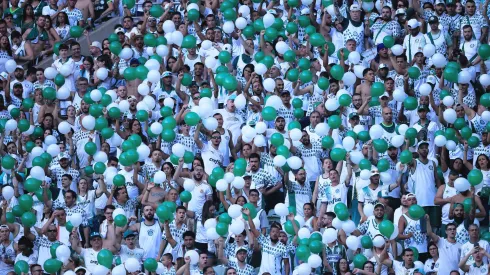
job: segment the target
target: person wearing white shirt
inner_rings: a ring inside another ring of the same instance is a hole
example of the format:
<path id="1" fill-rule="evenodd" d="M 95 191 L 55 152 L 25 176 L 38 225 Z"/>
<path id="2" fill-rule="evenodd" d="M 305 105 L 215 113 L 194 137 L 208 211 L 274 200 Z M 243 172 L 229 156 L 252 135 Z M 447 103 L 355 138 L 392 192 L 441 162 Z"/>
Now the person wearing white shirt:
<path id="1" fill-rule="evenodd" d="M 429 221 L 429 217 L 426 213 L 425 217 L 427 226 L 427 234 L 432 240 L 438 248 L 439 258 L 436 263 L 437 267 L 438 274 L 449 274 L 453 270 L 457 270 L 457 264 L 460 257 L 461 245 L 455 240 L 457 224 L 451 223 L 447 224 L 445 229 L 447 238 L 443 238 L 432 232 L 432 229 Z"/>
<path id="2" fill-rule="evenodd" d="M 424 36 L 420 31 L 420 22 L 415 19 L 410 19 L 407 24 L 410 31 L 409 35 L 405 37 L 403 44 L 403 47 L 406 51 L 407 58 L 409 62 L 412 62 L 413 58 L 414 58 L 416 53 L 422 51 L 426 43 Z"/>

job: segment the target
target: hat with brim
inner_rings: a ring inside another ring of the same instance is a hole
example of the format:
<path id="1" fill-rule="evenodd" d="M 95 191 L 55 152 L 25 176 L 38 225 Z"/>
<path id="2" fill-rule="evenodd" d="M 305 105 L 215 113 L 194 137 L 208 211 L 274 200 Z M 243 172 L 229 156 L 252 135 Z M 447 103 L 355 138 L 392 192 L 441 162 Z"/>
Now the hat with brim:
<path id="1" fill-rule="evenodd" d="M 422 104 L 418 106 L 417 110 L 418 112 L 423 111 L 427 111 L 428 113 L 429 109 L 427 105 L 425 105 Z"/>
<path id="2" fill-rule="evenodd" d="M 371 177 L 376 175 L 380 175 L 379 170 L 375 169 L 372 169 L 371 172 Z"/>
<path id="3" fill-rule="evenodd" d="M 429 145 L 429 142 L 424 140 L 423 140 L 419 142 L 418 142 L 417 146 L 417 150 L 418 150 L 420 146 L 425 144 Z"/>
<path id="4" fill-rule="evenodd" d="M 90 240 L 93 240 L 95 238 L 102 238 L 102 237 L 99 232 L 92 232 L 90 235 Z"/>

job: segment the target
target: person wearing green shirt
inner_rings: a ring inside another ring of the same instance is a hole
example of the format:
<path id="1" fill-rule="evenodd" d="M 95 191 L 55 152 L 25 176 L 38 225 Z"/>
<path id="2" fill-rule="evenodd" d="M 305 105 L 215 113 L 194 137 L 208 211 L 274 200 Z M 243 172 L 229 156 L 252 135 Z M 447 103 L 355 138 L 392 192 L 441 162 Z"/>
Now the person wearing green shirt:
<path id="1" fill-rule="evenodd" d="M 23 8 L 19 7 L 19 0 L 10 0 L 10 8 L 8 4 L 9 2 L 4 0 L 2 4 L 4 12 L 4 16 L 8 14 L 12 14 L 13 18 L 13 21 L 16 27 L 21 27 L 23 20 L 23 12 L 24 14 Z"/>

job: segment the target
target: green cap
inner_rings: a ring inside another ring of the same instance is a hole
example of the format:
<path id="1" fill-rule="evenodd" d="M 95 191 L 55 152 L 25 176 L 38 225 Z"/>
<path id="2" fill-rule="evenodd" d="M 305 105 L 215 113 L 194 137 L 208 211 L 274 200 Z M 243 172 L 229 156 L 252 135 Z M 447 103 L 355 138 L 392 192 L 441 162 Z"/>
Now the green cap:
<path id="1" fill-rule="evenodd" d="M 429 109 L 427 105 L 419 105 L 417 109 L 417 111 L 421 111 L 426 110 L 424 111 L 429 111 Z"/>

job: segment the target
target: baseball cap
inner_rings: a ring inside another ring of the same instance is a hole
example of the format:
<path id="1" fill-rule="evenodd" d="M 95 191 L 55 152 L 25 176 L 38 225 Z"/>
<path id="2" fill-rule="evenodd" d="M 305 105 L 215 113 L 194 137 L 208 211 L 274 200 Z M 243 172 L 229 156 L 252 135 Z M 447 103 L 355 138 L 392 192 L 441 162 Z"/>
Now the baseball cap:
<path id="1" fill-rule="evenodd" d="M 93 41 L 90 46 L 92 47 L 96 47 L 100 49 L 101 51 L 102 49 L 102 47 L 100 42 L 98 41 Z"/>
<path id="2" fill-rule="evenodd" d="M 87 275 L 87 269 L 84 267 L 78 266 L 80 267 L 75 268 L 74 271 L 76 273 L 79 271 L 83 271 L 85 275 L 86 273 Z"/>
<path id="3" fill-rule="evenodd" d="M 243 176 L 243 179 L 247 178 L 251 178 L 253 176 L 251 174 L 247 173 Z"/>
<path id="4" fill-rule="evenodd" d="M 398 15 L 406 15 L 406 12 L 404 8 L 400 8 L 398 9 L 397 9 L 395 14 Z"/>
<path id="5" fill-rule="evenodd" d="M 123 238 L 126 239 L 128 237 L 137 235 L 135 234 L 137 233 L 133 231 L 128 229 L 128 230 L 125 231 L 123 235 Z"/>
<path id="6" fill-rule="evenodd" d="M 445 5 L 445 1 L 443 0 L 436 0 L 435 3 L 435 5 L 439 5 L 440 4 Z"/>
<path id="7" fill-rule="evenodd" d="M 421 110 L 429 111 L 429 109 L 427 105 L 422 104 L 418 106 L 417 111 L 423 111 Z"/>
<path id="8" fill-rule="evenodd" d="M 421 145 L 425 144 L 429 145 L 428 141 L 423 140 L 419 142 L 418 141 L 417 147 L 417 151 Z"/>
<path id="9" fill-rule="evenodd" d="M 310 9 L 308 8 L 303 8 L 300 13 L 302 15 L 309 15 L 310 13 Z"/>
<path id="10" fill-rule="evenodd" d="M 350 6 L 350 11 L 361 11 L 361 9 L 359 5 L 355 3 Z"/>
<path id="11" fill-rule="evenodd" d="M 192 81 L 190 85 L 189 86 L 189 87 L 198 86 L 199 86 L 196 81 Z"/>
<path id="12" fill-rule="evenodd" d="M 0 74 L 0 79 L 5 80 L 8 78 L 8 73 L 7 72 L 3 72 L 1 73 Z"/>
<path id="13" fill-rule="evenodd" d="M 418 27 L 420 27 L 420 22 L 418 20 L 414 19 L 410 19 L 407 24 L 409 27 L 409 29 L 414 29 Z"/>
<path id="14" fill-rule="evenodd" d="M 14 87 L 18 86 L 23 87 L 21 82 L 17 82 L 13 84 L 13 88 Z"/>
<path id="15" fill-rule="evenodd" d="M 378 169 L 372 169 L 371 172 L 371 177 L 377 175 L 379 175 L 380 174 Z"/>
<path id="16" fill-rule="evenodd" d="M 379 198 L 387 198 L 389 197 L 388 190 L 387 190 L 383 189 L 385 190 L 380 190 L 377 195 Z"/>
<path id="17" fill-rule="evenodd" d="M 446 6 L 453 5 L 455 5 L 455 0 L 446 0 Z"/>
<path id="18" fill-rule="evenodd" d="M 433 75 L 429 75 L 426 80 L 428 83 L 433 84 L 435 85 L 437 80 L 436 81 L 436 77 Z"/>
<path id="19" fill-rule="evenodd" d="M 377 45 L 377 50 L 378 52 L 383 49 L 386 49 L 386 46 L 382 43 L 381 43 Z"/>
<path id="20" fill-rule="evenodd" d="M 416 197 L 415 194 L 411 193 L 410 193 L 406 194 L 407 199 L 409 197 Z"/>
<path id="21" fill-rule="evenodd" d="M 257 102 L 260 102 L 260 98 L 257 96 L 253 96 L 250 98 Z M 250 105 L 253 105 L 253 103 L 251 102 L 247 103 Z"/>
<path id="22" fill-rule="evenodd" d="M 278 115 L 275 119 L 274 122 L 275 122 L 280 118 L 285 119 L 283 116 Z"/>
<path id="23" fill-rule="evenodd" d="M 358 113 L 357 112 L 353 112 L 349 114 L 349 119 L 353 119 L 355 117 L 359 117 Z"/>
<path id="24" fill-rule="evenodd" d="M 97 237 L 102 238 L 99 232 L 92 232 L 90 235 L 90 239 L 96 238 Z"/>
<path id="25" fill-rule="evenodd" d="M 237 94 L 231 94 L 228 98 L 228 100 L 235 100 L 237 96 L 235 95 Z"/>
<path id="26" fill-rule="evenodd" d="M 66 159 L 70 160 L 71 159 L 69 155 L 67 153 L 63 152 L 61 153 L 60 153 L 59 157 L 60 161 L 62 159 Z"/>
<path id="27" fill-rule="evenodd" d="M 248 252 L 248 250 L 245 246 L 241 246 L 237 248 L 236 253 L 240 252 L 238 251 L 243 251 Z"/>
<path id="28" fill-rule="evenodd" d="M 19 69 L 24 70 L 24 68 L 22 66 L 18 65 L 17 65 L 15 70 Z"/>
<path id="29" fill-rule="evenodd" d="M 273 15 L 277 15 L 277 13 L 275 9 L 272 9 L 268 10 L 268 14 L 269 13 Z"/>
<path id="30" fill-rule="evenodd" d="M 385 208 L 384 204 L 383 204 L 379 202 L 375 204 L 374 208 L 380 207 Z M 379 196 L 379 193 L 378 194 Z"/>
<path id="31" fill-rule="evenodd" d="M 136 66 L 140 65 L 140 63 L 138 59 L 134 58 L 133 59 L 132 58 L 130 62 L 130 66 L 133 65 L 138 65 Z"/>
<path id="32" fill-rule="evenodd" d="M 173 74 L 169 71 L 165 71 L 164 73 L 163 71 L 162 77 L 171 77 L 172 75 Z"/>
<path id="33" fill-rule="evenodd" d="M 378 98 L 389 97 L 389 94 L 386 92 L 385 92 Z"/>
<path id="34" fill-rule="evenodd" d="M 389 69 L 387 65 L 383 63 L 380 63 L 378 67 L 378 69 Z"/>
<path id="35" fill-rule="evenodd" d="M 428 21 L 429 24 L 435 24 L 439 23 L 439 19 L 435 16 L 431 16 Z"/>
<path id="36" fill-rule="evenodd" d="M 125 31 L 124 28 L 120 27 L 119 27 L 115 29 L 114 33 L 119 34 L 119 33 L 123 33 L 124 35 Z"/>

